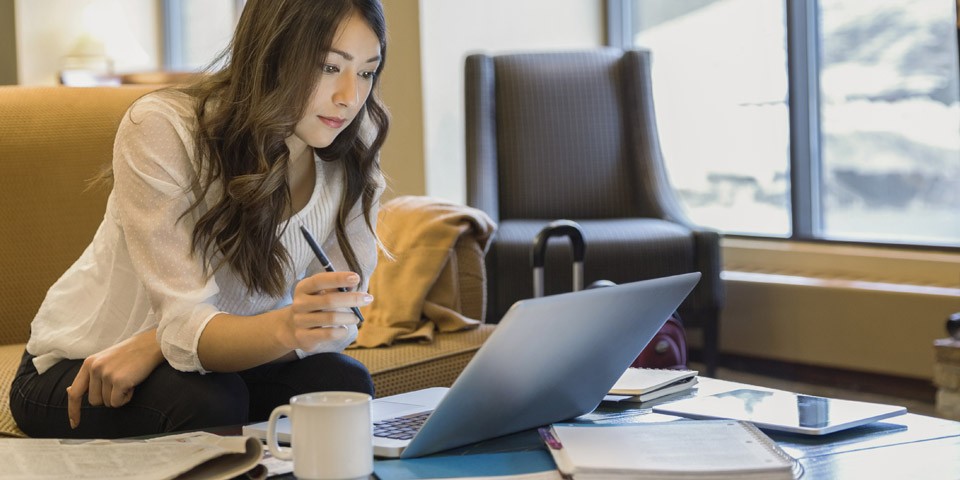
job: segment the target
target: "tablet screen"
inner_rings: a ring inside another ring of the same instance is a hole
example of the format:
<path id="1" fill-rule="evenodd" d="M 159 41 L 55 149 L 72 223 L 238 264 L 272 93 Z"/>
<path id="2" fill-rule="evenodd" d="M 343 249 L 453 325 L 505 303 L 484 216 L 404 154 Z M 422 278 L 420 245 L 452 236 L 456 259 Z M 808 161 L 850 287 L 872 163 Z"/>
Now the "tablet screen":
<path id="1" fill-rule="evenodd" d="M 905 407 L 813 396 L 781 391 L 769 391 L 750 389 L 740 389 L 719 394 L 682 400 L 655 407 L 653 411 L 693 418 L 728 418 L 748 421 L 761 428 L 799 433 L 822 435 L 906 413 Z"/>

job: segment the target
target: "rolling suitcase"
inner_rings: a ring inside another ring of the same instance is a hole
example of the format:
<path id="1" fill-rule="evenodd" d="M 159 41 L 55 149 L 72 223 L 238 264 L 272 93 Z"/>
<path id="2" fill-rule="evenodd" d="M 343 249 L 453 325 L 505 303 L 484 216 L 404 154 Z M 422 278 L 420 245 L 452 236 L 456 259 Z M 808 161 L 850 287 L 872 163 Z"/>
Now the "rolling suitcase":
<path id="1" fill-rule="evenodd" d="M 569 220 L 556 220 L 544 227 L 535 237 L 531 254 L 531 261 L 533 276 L 533 289 L 534 297 L 542 297 L 545 293 L 545 259 L 548 240 L 553 237 L 566 237 L 570 240 L 573 256 L 572 268 L 573 292 L 584 289 L 584 276 L 583 263 L 586 247 L 582 229 L 577 223 Z M 634 367 L 686 369 L 686 339 L 682 321 L 675 311 L 630 366 Z M 586 288 L 598 288 L 615 284 L 607 280 L 598 280 Z"/>

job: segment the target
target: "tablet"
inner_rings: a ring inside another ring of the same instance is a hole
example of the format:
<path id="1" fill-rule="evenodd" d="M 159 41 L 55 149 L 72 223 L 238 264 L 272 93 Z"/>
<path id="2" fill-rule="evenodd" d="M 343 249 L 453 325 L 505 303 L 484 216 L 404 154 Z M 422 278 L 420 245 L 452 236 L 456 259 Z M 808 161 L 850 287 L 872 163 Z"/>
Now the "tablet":
<path id="1" fill-rule="evenodd" d="M 747 421 L 763 429 L 813 435 L 823 435 L 907 413 L 905 407 L 813 396 L 781 391 L 770 391 L 751 389 L 739 389 L 709 396 L 691 398 L 653 407 L 654 412 L 698 419 L 734 419 Z"/>

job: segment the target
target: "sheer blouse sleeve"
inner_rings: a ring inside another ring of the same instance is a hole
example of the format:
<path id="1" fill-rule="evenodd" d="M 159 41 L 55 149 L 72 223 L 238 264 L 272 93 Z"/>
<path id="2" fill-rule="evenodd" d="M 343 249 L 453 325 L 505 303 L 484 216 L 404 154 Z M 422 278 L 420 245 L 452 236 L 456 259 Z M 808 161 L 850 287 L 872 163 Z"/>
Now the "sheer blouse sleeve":
<path id="1" fill-rule="evenodd" d="M 219 312 L 216 302 L 219 290 L 214 277 L 205 269 L 200 255 L 195 255 L 192 248 L 192 231 L 199 214 L 196 209 L 184 214 L 197 199 L 197 193 L 191 188 L 198 171 L 192 160 L 192 141 L 183 112 L 162 101 L 146 97 L 135 104 L 121 122 L 114 146 L 114 187 L 118 208 L 119 221 L 135 272 L 146 291 L 158 323 L 158 338 L 164 357 L 176 370 L 205 372 L 196 353 L 200 335 L 209 320 Z"/>

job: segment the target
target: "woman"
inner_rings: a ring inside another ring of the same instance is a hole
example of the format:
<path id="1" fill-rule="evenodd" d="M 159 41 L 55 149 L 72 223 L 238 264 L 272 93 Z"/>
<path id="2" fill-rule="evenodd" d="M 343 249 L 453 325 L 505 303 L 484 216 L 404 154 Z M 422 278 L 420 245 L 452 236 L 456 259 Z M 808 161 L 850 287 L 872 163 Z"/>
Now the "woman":
<path id="1" fill-rule="evenodd" d="M 11 408 L 19 427 L 30 436 L 104 438 L 151 434 L 262 420 L 294 394 L 322 390 L 373 391 L 369 374 L 361 364 L 340 353 L 356 336 L 357 319 L 349 309 L 372 302 L 365 289 L 376 262 L 375 218 L 384 181 L 376 158 L 388 129 L 387 115 L 374 93 L 385 56 L 385 25 L 380 0 L 248 0 L 222 69 L 192 86 L 155 92 L 140 99 L 126 113 L 117 133 L 112 170 L 113 186 L 103 223 L 79 260 L 51 287 L 32 324 L 31 336 L 11 393 Z M 301 225 L 312 233 L 341 272 L 325 273 L 298 230 Z"/>

